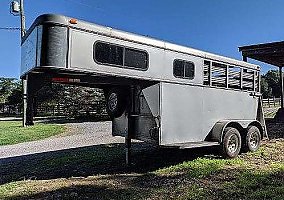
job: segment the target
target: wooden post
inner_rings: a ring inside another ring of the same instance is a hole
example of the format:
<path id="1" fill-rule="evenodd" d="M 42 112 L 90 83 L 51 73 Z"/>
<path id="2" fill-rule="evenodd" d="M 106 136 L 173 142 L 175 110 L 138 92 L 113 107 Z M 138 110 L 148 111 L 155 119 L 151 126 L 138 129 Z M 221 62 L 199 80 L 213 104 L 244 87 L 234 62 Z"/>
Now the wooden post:
<path id="1" fill-rule="evenodd" d="M 281 108 L 284 108 L 284 98 L 283 100 L 284 96 L 283 84 L 283 80 L 282 67 L 279 67 L 279 72 L 280 82 L 281 96 Z"/>
<path id="2" fill-rule="evenodd" d="M 275 96 L 273 96 L 273 103 L 274 107 L 276 107 Z"/>

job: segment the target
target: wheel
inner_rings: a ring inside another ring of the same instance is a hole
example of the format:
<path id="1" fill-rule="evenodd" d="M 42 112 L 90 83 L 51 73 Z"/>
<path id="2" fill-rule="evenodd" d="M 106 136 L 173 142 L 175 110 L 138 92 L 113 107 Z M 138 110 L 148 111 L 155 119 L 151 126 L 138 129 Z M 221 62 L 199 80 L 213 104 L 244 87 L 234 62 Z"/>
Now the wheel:
<path id="1" fill-rule="evenodd" d="M 221 145 L 222 149 L 222 153 L 224 157 L 228 158 L 232 158 L 236 157 L 239 153 L 241 148 L 241 137 L 239 131 L 235 128 L 231 127 L 227 127 L 226 129 L 225 127 L 223 141 Z"/>
<path id="2" fill-rule="evenodd" d="M 106 108 L 107 112 L 111 118 L 116 118 L 121 116 L 125 110 L 126 108 L 126 92 L 122 91 L 124 90 L 120 88 L 113 88 L 109 90 L 106 96 Z"/>
<path id="3" fill-rule="evenodd" d="M 261 134 L 259 128 L 258 128 L 255 126 L 249 126 L 247 129 L 247 133 L 243 141 L 242 151 L 245 152 L 249 152 L 249 151 L 253 152 L 258 150 L 260 146 L 261 138 Z"/>

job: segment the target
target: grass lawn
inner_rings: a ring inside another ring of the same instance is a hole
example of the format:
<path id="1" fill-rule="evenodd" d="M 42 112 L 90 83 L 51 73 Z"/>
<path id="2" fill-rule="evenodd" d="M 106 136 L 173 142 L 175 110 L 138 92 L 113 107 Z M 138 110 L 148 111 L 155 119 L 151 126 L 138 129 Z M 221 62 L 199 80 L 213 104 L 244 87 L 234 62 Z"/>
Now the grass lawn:
<path id="1" fill-rule="evenodd" d="M 22 122 L 18 121 L 0 121 L 0 145 L 8 145 L 13 144 L 30 141 L 38 140 L 52 136 L 62 133 L 65 129 L 65 127 L 61 125 L 39 123 L 37 123 L 33 126 L 31 126 L 24 128 L 22 126 Z"/>
<path id="2" fill-rule="evenodd" d="M 200 149 L 178 150 L 170 149 L 150 150 L 142 150 L 134 147 L 132 166 L 128 168 L 123 164 L 124 152 L 124 144 L 102 145 L 39 155 L 18 160 L 10 160 L 0 166 L 0 199 L 199 199 L 280 199 L 284 199 L 284 139 L 264 141 L 259 151 L 252 153 L 242 154 L 236 159 L 223 159 L 215 155 L 214 149 L 204 150 Z"/>

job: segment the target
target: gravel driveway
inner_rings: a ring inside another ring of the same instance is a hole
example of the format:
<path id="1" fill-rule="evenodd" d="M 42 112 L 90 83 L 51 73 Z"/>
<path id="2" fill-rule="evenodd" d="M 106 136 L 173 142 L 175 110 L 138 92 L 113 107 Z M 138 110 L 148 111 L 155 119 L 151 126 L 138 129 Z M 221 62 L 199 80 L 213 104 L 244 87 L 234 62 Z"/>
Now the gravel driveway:
<path id="1" fill-rule="evenodd" d="M 53 137 L 38 141 L 29 142 L 12 145 L 4 146 L 0 146 L 0 158 L 6 158 L 26 155 L 46 152 L 55 151 L 74 148 L 90 146 L 98 144 L 119 143 L 124 143 L 124 137 L 113 137 L 111 134 L 111 124 L 110 120 L 105 122 L 92 122 L 70 123 L 66 123 L 67 128 L 67 132 L 61 137 Z"/>

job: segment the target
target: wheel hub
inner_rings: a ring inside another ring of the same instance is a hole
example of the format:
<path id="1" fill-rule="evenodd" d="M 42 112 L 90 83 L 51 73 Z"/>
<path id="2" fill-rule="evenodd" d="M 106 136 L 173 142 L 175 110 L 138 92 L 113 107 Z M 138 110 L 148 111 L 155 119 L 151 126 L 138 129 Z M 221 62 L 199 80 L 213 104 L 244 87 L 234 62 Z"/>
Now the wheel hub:
<path id="1" fill-rule="evenodd" d="M 249 139 L 250 146 L 253 148 L 256 148 L 258 146 L 259 140 L 258 134 L 255 132 L 253 133 L 252 133 Z"/>
<path id="2" fill-rule="evenodd" d="M 228 150 L 232 153 L 233 153 L 237 150 L 238 146 L 238 140 L 237 136 L 233 135 L 228 139 Z"/>

